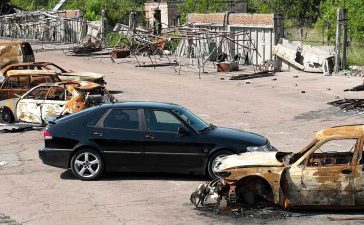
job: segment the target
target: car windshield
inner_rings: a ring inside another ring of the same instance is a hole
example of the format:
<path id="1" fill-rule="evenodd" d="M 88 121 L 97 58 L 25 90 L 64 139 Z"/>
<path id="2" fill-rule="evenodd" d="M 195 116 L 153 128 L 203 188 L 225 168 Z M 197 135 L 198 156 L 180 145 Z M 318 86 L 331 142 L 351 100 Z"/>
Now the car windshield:
<path id="1" fill-rule="evenodd" d="M 173 111 L 179 115 L 182 119 L 190 125 L 196 130 L 201 132 L 201 131 L 205 130 L 210 127 L 208 124 L 198 117 L 191 112 L 184 108 L 181 109 Z"/>

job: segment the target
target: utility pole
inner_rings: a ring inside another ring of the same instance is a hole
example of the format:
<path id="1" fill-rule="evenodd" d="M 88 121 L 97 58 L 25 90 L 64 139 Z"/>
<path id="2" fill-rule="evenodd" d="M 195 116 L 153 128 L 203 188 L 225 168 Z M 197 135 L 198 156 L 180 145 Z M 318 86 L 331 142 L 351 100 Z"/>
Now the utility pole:
<path id="1" fill-rule="evenodd" d="M 341 22 L 343 19 L 343 9 L 341 8 L 340 7 L 337 11 L 337 15 L 336 32 L 336 37 L 335 54 L 335 62 L 334 73 L 338 73 L 340 69 L 340 59 L 341 41 Z"/>
<path id="2" fill-rule="evenodd" d="M 342 22 L 343 26 L 343 44 L 342 61 L 342 66 L 344 70 L 346 66 L 347 48 L 347 43 L 348 25 L 348 9 L 343 8 L 344 13 L 344 17 Z"/>

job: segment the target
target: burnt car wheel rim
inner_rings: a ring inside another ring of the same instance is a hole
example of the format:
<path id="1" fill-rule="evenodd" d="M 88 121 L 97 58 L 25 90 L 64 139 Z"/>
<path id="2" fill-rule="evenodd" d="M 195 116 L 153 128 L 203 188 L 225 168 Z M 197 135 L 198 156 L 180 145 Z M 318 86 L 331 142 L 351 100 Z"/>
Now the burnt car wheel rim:
<path id="1" fill-rule="evenodd" d="M 2 119 L 4 123 L 10 123 L 12 119 L 12 115 L 11 114 L 8 110 L 4 109 L 1 111 L 1 113 Z"/>
<path id="2" fill-rule="evenodd" d="M 211 165 L 212 171 L 216 176 L 216 173 L 217 169 L 220 164 L 221 158 L 225 157 L 226 156 L 228 155 L 226 154 L 223 154 L 216 156 L 212 162 L 212 167 Z"/>
<path id="3" fill-rule="evenodd" d="M 93 154 L 89 152 L 86 152 L 79 154 L 76 158 L 74 162 L 74 167 L 77 173 L 78 174 L 83 177 L 92 177 L 96 175 L 99 172 L 100 168 L 100 161 L 98 157 Z"/>

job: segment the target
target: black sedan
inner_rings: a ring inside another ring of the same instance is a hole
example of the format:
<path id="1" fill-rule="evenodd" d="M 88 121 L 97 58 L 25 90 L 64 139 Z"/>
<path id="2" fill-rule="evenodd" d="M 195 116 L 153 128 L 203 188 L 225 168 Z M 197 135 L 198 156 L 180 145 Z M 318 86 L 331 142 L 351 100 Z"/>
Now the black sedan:
<path id="1" fill-rule="evenodd" d="M 223 156 L 242 153 L 248 151 L 271 151 L 272 147 L 267 139 L 259 135 L 229 128 L 220 128 L 205 122 L 182 106 L 176 104 L 152 102 L 124 102 L 118 103 L 106 104 L 88 109 L 59 119 L 50 120 L 49 124 L 44 132 L 45 144 L 39 151 L 39 155 L 44 164 L 62 168 L 71 168 L 74 175 L 83 180 L 92 180 L 100 177 L 103 171 L 123 171 L 162 172 L 200 174 L 208 174 L 215 179 L 214 168 Z"/>

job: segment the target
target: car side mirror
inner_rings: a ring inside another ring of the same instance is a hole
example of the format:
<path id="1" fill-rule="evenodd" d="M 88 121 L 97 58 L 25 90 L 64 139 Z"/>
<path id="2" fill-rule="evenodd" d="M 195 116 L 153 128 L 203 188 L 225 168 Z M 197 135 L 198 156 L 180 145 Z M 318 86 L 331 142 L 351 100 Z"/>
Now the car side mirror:
<path id="1" fill-rule="evenodd" d="M 178 130 L 178 134 L 182 135 L 180 136 L 188 135 L 189 133 L 189 131 L 184 127 L 179 127 Z"/>
<path id="2" fill-rule="evenodd" d="M 21 98 L 22 96 L 18 94 L 14 94 L 17 98 Z"/>

